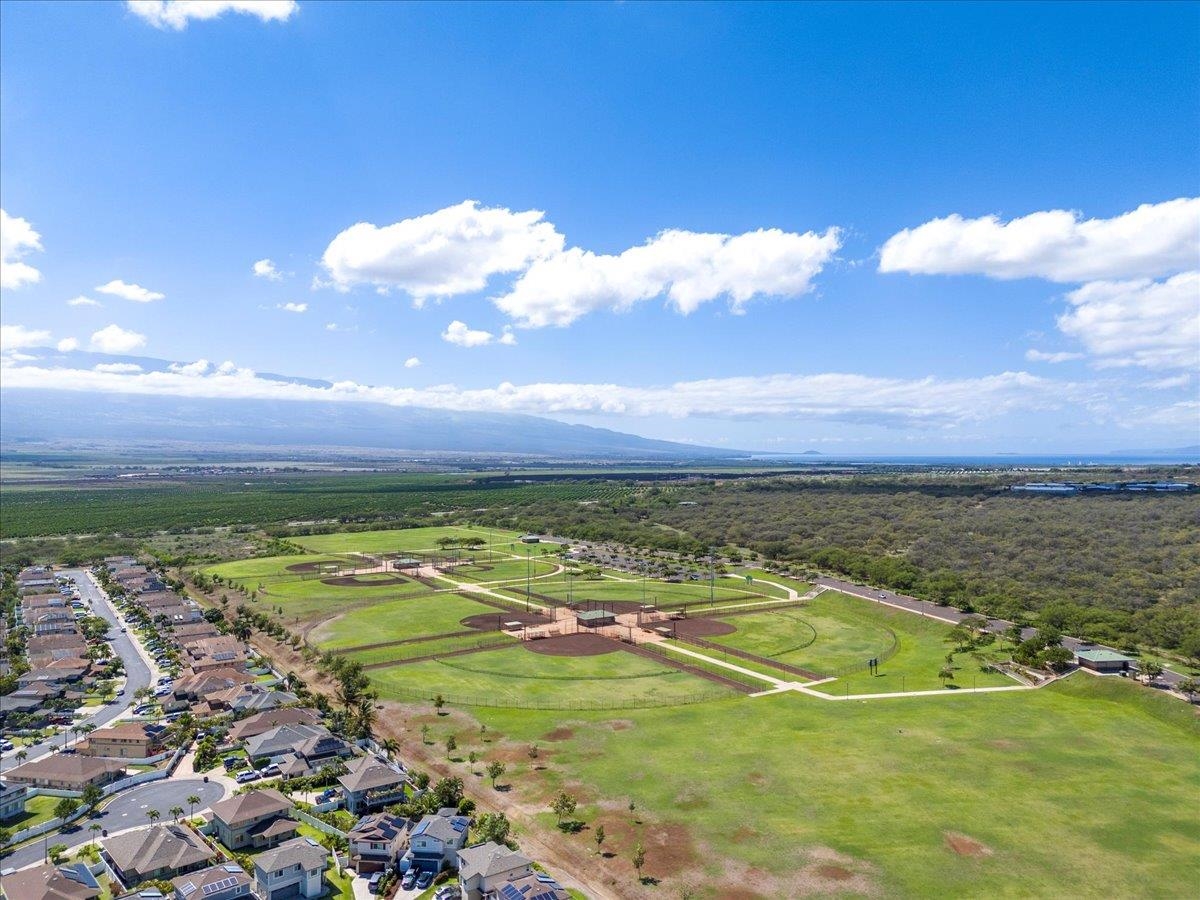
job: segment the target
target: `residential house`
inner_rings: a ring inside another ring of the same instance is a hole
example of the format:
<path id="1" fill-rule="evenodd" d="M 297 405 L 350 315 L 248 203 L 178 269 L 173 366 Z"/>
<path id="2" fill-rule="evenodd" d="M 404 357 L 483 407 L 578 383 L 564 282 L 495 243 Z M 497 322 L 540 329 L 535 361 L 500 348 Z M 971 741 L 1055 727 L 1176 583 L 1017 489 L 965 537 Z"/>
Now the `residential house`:
<path id="1" fill-rule="evenodd" d="M 403 854 L 408 842 L 408 820 L 386 813 L 377 813 L 361 818 L 349 832 L 348 838 L 351 866 L 361 875 L 394 868 Z"/>
<path id="2" fill-rule="evenodd" d="M 28 786 L 21 784 L 10 784 L 6 782 L 0 782 L 0 821 L 8 820 L 23 814 L 28 792 Z"/>
<path id="3" fill-rule="evenodd" d="M 504 881 L 484 896 L 484 900 L 570 900 L 570 894 L 550 875 L 535 871 L 530 874 Z"/>
<path id="4" fill-rule="evenodd" d="M 100 885 L 85 863 L 58 866 L 47 863 L 33 868 L 6 872 L 0 880 L 0 890 L 8 900 L 94 900 L 101 895 Z"/>
<path id="5" fill-rule="evenodd" d="M 286 816 L 294 807 L 293 802 L 276 790 L 262 789 L 231 797 L 212 806 L 211 814 L 217 837 L 229 850 L 269 847 L 296 836 L 299 824 Z"/>
<path id="6" fill-rule="evenodd" d="M 271 758 L 287 756 L 302 756 L 313 767 L 318 767 L 324 761 L 350 756 L 354 752 L 343 740 L 333 735 L 322 725 L 310 725 L 299 724 L 278 726 L 244 741 L 247 754 L 252 759 Z"/>
<path id="7" fill-rule="evenodd" d="M 351 762 L 347 774 L 339 778 L 348 811 L 356 815 L 362 815 L 405 800 L 404 788 L 407 778 L 403 772 L 371 755 L 367 755 Z"/>
<path id="8" fill-rule="evenodd" d="M 222 863 L 184 875 L 178 876 L 171 881 L 174 887 L 174 900 L 238 900 L 238 898 L 252 898 L 253 881 L 239 865 L 232 863 Z"/>
<path id="9" fill-rule="evenodd" d="M 235 712 L 256 711 L 268 711 L 298 702 L 298 697 L 285 691 L 272 689 L 255 683 L 237 685 L 223 690 L 211 692 L 206 698 L 210 708 L 214 710 L 227 710 Z"/>
<path id="10" fill-rule="evenodd" d="M 102 856 L 123 886 L 132 887 L 146 880 L 166 880 L 207 867 L 216 856 L 199 835 L 184 825 L 172 823 L 155 825 L 117 834 L 102 841 Z"/>
<path id="11" fill-rule="evenodd" d="M 129 722 L 91 731 L 86 740 L 78 745 L 78 752 L 89 756 L 131 759 L 145 759 L 156 755 L 162 751 L 161 733 L 148 730 L 144 724 Z"/>
<path id="12" fill-rule="evenodd" d="M 196 622 L 184 624 L 173 625 L 171 631 L 172 635 L 177 642 L 182 642 L 186 640 L 195 640 L 219 636 L 221 632 L 215 625 L 202 619 Z"/>
<path id="13" fill-rule="evenodd" d="M 266 850 L 255 858 L 255 880 L 257 891 L 262 900 L 284 900 L 288 898 L 315 898 L 321 896 L 326 890 L 323 874 L 328 865 L 329 855 L 325 848 L 313 839 L 301 837 L 286 842 L 273 849 Z"/>
<path id="14" fill-rule="evenodd" d="M 424 816 L 409 835 L 409 849 L 402 859 L 401 866 L 422 871 L 440 871 L 445 865 L 454 866 L 457 862 L 457 854 L 466 844 L 469 820 L 466 816 L 438 814 Z"/>
<path id="15" fill-rule="evenodd" d="M 479 900 L 495 893 L 507 882 L 533 874 L 532 860 L 500 844 L 487 842 L 459 850 L 458 855 L 458 867 L 462 900 Z"/>
<path id="16" fill-rule="evenodd" d="M 79 681 L 91 670 L 91 660 L 80 657 L 64 657 L 49 661 L 45 665 L 24 673 L 18 677 L 18 684 L 25 686 L 38 682 L 61 684 L 72 683 Z"/>
<path id="17" fill-rule="evenodd" d="M 320 725 L 322 715 L 315 709 L 304 707 L 294 707 L 255 714 L 236 722 L 231 728 L 229 734 L 230 740 L 243 741 L 284 725 Z"/>
<path id="18" fill-rule="evenodd" d="M 118 779 L 124 774 L 124 768 L 119 761 L 76 754 L 54 754 L 29 762 L 7 772 L 6 777 L 9 782 L 33 787 L 80 791 L 90 784 L 102 786 Z"/>
<path id="19" fill-rule="evenodd" d="M 203 672 L 194 673 L 177 678 L 172 687 L 174 697 L 181 700 L 196 701 L 203 699 L 209 694 L 226 690 L 237 685 L 248 684 L 254 682 L 254 677 L 243 671 L 239 671 L 232 668 L 216 668 Z"/>
<path id="20" fill-rule="evenodd" d="M 0 719 L 6 713 L 30 713 L 41 709 L 51 701 L 63 695 L 64 687 L 56 682 L 37 681 L 21 687 L 14 691 L 0 698 Z"/>

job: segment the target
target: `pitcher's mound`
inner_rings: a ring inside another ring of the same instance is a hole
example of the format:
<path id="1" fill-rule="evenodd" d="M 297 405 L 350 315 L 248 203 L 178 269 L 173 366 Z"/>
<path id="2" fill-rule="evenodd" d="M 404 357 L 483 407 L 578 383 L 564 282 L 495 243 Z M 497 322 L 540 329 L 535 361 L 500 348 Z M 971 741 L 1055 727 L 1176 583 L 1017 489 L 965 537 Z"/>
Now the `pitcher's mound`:
<path id="1" fill-rule="evenodd" d="M 568 656 L 588 656 L 601 655 L 618 651 L 621 647 L 616 641 L 591 634 L 574 634 L 557 637 L 523 641 L 523 646 L 530 651 L 547 655 Z"/>

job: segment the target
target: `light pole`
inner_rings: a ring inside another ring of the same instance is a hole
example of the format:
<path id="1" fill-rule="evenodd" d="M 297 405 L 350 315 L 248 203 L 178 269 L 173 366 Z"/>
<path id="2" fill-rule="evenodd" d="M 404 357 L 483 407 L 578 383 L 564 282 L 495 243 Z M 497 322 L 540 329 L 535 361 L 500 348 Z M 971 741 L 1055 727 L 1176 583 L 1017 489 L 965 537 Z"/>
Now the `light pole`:
<path id="1" fill-rule="evenodd" d="M 530 607 L 531 581 L 531 547 L 527 545 L 527 579 L 526 602 L 526 611 L 528 614 Z"/>

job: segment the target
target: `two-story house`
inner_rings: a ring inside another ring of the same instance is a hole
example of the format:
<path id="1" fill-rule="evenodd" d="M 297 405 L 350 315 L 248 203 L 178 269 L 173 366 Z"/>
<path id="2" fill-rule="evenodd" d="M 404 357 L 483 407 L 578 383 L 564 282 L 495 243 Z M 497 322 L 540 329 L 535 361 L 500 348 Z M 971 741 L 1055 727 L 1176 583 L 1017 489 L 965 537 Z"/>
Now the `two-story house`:
<path id="1" fill-rule="evenodd" d="M 349 852 L 352 867 L 361 875 L 394 868 L 403 854 L 408 842 L 408 820 L 386 813 L 377 813 L 361 818 L 348 834 Z"/>
<path id="2" fill-rule="evenodd" d="M 234 863 L 221 863 L 171 880 L 174 888 L 173 900 L 253 900 L 253 881 L 240 866 Z"/>
<path id="3" fill-rule="evenodd" d="M 214 804 L 210 809 L 217 839 L 227 848 L 233 850 L 270 847 L 295 837 L 299 826 L 287 815 L 294 806 L 292 801 L 277 791 L 270 789 L 249 791 Z"/>
<path id="4" fill-rule="evenodd" d="M 254 861 L 256 890 L 262 900 L 284 900 L 288 898 L 315 898 L 321 896 L 326 889 L 324 875 L 329 859 L 328 851 L 316 841 L 310 838 L 300 837 L 281 844 L 258 855 Z"/>
<path id="5" fill-rule="evenodd" d="M 362 815 L 402 801 L 405 797 L 404 786 L 407 779 L 403 772 L 371 755 L 367 755 L 351 762 L 348 767 L 349 771 L 338 779 L 341 786 L 347 810 L 355 815 Z"/>
<path id="6" fill-rule="evenodd" d="M 457 853 L 465 846 L 469 822 L 468 817 L 456 815 L 425 815 L 409 834 L 409 848 L 400 864 L 401 869 L 438 872 L 445 866 L 455 866 L 457 862 Z"/>
<path id="7" fill-rule="evenodd" d="M 459 850 L 458 855 L 461 900 L 480 900 L 500 890 L 503 885 L 513 880 L 533 874 L 532 861 L 507 847 L 493 842 L 487 842 Z"/>

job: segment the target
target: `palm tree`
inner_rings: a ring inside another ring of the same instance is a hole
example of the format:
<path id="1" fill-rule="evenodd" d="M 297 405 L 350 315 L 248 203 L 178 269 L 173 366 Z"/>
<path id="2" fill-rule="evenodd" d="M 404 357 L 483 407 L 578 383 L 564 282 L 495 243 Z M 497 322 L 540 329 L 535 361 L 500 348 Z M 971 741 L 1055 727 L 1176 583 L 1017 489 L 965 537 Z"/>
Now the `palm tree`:
<path id="1" fill-rule="evenodd" d="M 380 746 L 389 761 L 392 759 L 393 755 L 399 751 L 399 742 L 393 738 L 387 737 L 380 742 Z"/>
<path id="2" fill-rule="evenodd" d="M 172 807 L 169 811 L 176 823 L 182 815 L 184 811 L 181 806 L 176 805 Z"/>
<path id="3" fill-rule="evenodd" d="M 99 823 L 93 822 L 88 827 L 92 835 L 91 839 L 91 843 L 94 848 L 95 845 L 96 834 L 102 830 L 102 827 Z"/>
<path id="4" fill-rule="evenodd" d="M 189 805 L 189 818 L 194 818 L 194 809 L 195 805 L 201 802 L 201 798 L 194 794 L 187 797 L 186 801 Z"/>
<path id="5" fill-rule="evenodd" d="M 160 812 L 156 809 L 148 809 L 146 812 L 146 816 L 150 823 L 152 824 L 158 820 L 161 816 Z"/>
<path id="6" fill-rule="evenodd" d="M 356 728 L 359 737 L 366 738 L 371 737 L 376 716 L 374 706 L 374 701 L 369 697 L 361 697 L 358 702 L 356 713 Z"/>
<path id="7" fill-rule="evenodd" d="M 16 758 L 19 763 L 24 761 L 27 758 L 28 754 L 27 750 L 22 749 L 16 753 Z"/>

